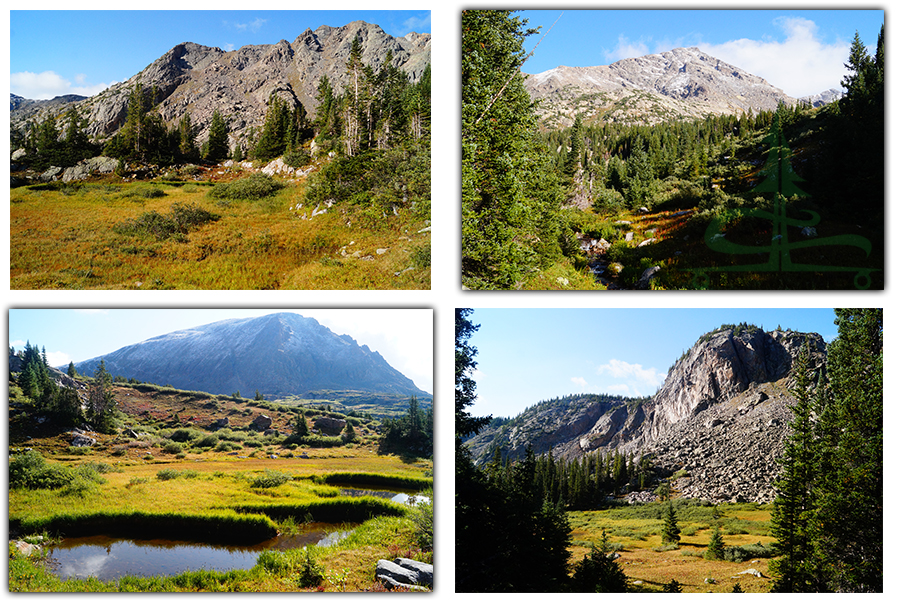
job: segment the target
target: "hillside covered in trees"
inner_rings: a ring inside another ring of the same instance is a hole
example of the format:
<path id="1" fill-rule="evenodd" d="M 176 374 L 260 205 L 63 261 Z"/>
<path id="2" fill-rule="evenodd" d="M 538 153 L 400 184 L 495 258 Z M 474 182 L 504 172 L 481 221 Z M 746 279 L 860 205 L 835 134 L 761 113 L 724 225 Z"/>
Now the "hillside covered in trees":
<path id="1" fill-rule="evenodd" d="M 462 281 L 472 289 L 588 289 L 611 288 L 688 289 L 796 289 L 883 288 L 884 253 L 884 39 L 882 30 L 875 56 L 868 56 L 857 35 L 848 60 L 844 98 L 819 108 L 804 104 L 696 119 L 673 119 L 652 123 L 575 119 L 573 127 L 542 132 L 520 68 L 526 56 L 521 43 L 532 30 L 509 11 L 464 11 L 462 21 L 463 48 L 462 157 Z"/>

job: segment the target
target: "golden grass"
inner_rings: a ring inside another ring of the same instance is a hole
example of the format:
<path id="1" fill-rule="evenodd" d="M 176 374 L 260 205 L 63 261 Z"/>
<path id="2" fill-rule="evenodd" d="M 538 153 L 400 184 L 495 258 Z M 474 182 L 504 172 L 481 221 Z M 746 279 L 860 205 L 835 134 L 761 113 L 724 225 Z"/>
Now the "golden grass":
<path id="1" fill-rule="evenodd" d="M 659 532 L 663 520 L 609 518 L 603 510 L 570 513 L 569 518 L 573 528 L 572 540 L 583 543 L 570 547 L 571 562 L 575 563 L 590 553 L 590 541 L 600 545 L 604 528 L 610 542 L 621 544 L 619 563 L 631 583 L 639 582 L 640 587 L 661 591 L 663 585 L 677 579 L 685 593 L 728 593 L 738 582 L 743 592 L 769 592 L 771 581 L 768 572 L 769 558 L 761 558 L 743 562 L 704 559 L 713 529 L 697 529 L 710 524 L 703 522 L 679 521 L 682 536 L 677 549 L 661 550 L 661 538 Z M 728 519 L 741 520 L 763 525 L 769 523 L 770 511 L 765 508 L 753 510 L 720 504 L 724 522 Z M 773 538 L 766 533 L 722 535 L 725 547 L 774 542 Z M 764 577 L 740 573 L 751 568 L 758 570 Z M 706 583 L 707 578 L 715 579 L 715 583 Z"/>
<path id="2" fill-rule="evenodd" d="M 347 206 L 337 206 L 326 214 L 311 217 L 312 207 L 296 208 L 303 200 L 303 183 L 289 184 L 275 195 L 256 201 L 223 201 L 209 198 L 210 185 L 187 184 L 180 186 L 157 184 L 166 194 L 157 198 L 128 197 L 129 191 L 146 183 L 72 186 L 53 190 L 12 189 L 10 209 L 10 284 L 13 289 L 233 289 L 393 288 L 430 289 L 430 269 L 416 255 L 430 252 L 430 231 L 419 232 L 430 224 L 404 209 L 398 215 L 378 218 Z M 181 237 L 165 239 L 116 233 L 113 226 L 152 211 L 165 215 L 176 204 L 197 206 L 221 217 L 204 225 Z"/>

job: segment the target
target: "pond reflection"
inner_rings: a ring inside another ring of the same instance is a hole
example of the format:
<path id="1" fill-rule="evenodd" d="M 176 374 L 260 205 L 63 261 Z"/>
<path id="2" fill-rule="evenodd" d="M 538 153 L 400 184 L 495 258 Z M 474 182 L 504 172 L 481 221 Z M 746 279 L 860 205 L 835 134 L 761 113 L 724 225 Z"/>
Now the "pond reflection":
<path id="1" fill-rule="evenodd" d="M 187 571 L 202 570 L 223 571 L 252 568 L 263 550 L 284 550 L 325 543 L 336 530 L 347 528 L 349 524 L 310 523 L 304 526 L 305 532 L 291 536 L 281 536 L 253 545 L 216 545 L 159 539 L 145 540 L 98 536 L 65 538 L 51 549 L 49 555 L 55 574 L 64 580 L 94 577 L 103 581 L 108 581 L 131 575 L 137 576 L 176 575 Z"/>

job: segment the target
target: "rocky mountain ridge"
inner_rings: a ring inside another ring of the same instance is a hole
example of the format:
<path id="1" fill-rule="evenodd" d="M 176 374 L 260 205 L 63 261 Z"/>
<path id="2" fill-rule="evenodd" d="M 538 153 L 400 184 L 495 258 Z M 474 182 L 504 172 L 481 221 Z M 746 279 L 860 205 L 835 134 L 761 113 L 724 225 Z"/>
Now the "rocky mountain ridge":
<path id="1" fill-rule="evenodd" d="M 322 26 L 313 31 L 309 27 L 292 42 L 284 40 L 269 45 L 248 45 L 232 51 L 186 42 L 177 45 L 128 80 L 113 85 L 99 94 L 74 103 L 88 123 L 87 132 L 91 137 L 107 137 L 123 125 L 127 116 L 128 97 L 135 83 L 140 83 L 146 91 L 155 88 L 157 109 L 163 120 L 170 125 L 178 122 L 185 113 L 190 113 L 192 124 L 198 132 L 198 144 L 206 140 L 213 112 L 218 110 L 228 122 L 231 148 L 236 142 L 245 147 L 251 130 L 263 124 L 269 98 L 273 94 L 295 105 L 302 104 L 310 118 L 317 107 L 316 90 L 321 76 L 327 76 L 334 90 L 339 93 L 347 81 L 345 70 L 352 43 L 358 37 L 362 43 L 362 61 L 377 70 L 382 66 L 390 52 L 394 66 L 404 71 L 416 82 L 430 62 L 431 34 L 411 33 L 403 37 L 391 37 L 377 25 L 356 21 L 341 27 Z M 57 109 L 49 106 L 24 105 L 20 97 L 11 98 L 11 105 L 20 104 L 16 109 L 11 109 L 11 126 L 19 128 L 40 109 Z"/>
<path id="2" fill-rule="evenodd" d="M 388 364 L 380 354 L 357 342 L 348 335 L 337 335 L 314 319 L 291 313 L 279 313 L 254 318 L 230 319 L 158 336 L 102 356 L 74 364 L 78 373 L 93 375 L 102 359 L 108 372 L 114 375 L 186 390 L 194 390 L 217 394 L 231 394 L 239 390 L 246 395 L 256 391 L 271 399 L 321 390 L 343 390 L 412 395 L 431 398 L 429 394 L 417 388 L 413 382 Z"/>
<path id="3" fill-rule="evenodd" d="M 602 121 L 632 124 L 703 118 L 711 114 L 738 114 L 751 109 L 756 111 L 775 109 L 779 103 L 796 104 L 796 100 L 763 79 L 713 57 L 695 46 L 621 60 L 609 65 L 585 67 L 560 66 L 541 73 L 526 76 L 525 88 L 538 104 L 538 115 L 542 124 L 551 129 L 569 126 L 577 114 L 581 114 L 585 123 Z"/>
<path id="4" fill-rule="evenodd" d="M 619 450 L 634 457 L 649 455 L 655 465 L 671 472 L 683 470 L 689 475 L 677 485 L 682 495 L 718 501 L 770 501 L 774 495 L 772 484 L 792 417 L 791 370 L 803 344 L 809 343 L 815 370 L 824 366 L 826 347 L 821 335 L 785 331 L 764 332 L 756 327 L 742 327 L 718 329 L 702 337 L 670 370 L 662 387 L 651 399 L 636 399 L 591 395 L 577 395 L 538 404 L 503 426 L 485 430 L 467 443 L 477 462 L 487 462 L 496 447 L 512 459 L 522 457 L 529 446 L 539 455 L 552 451 L 555 458 L 574 459 L 595 451 Z"/>

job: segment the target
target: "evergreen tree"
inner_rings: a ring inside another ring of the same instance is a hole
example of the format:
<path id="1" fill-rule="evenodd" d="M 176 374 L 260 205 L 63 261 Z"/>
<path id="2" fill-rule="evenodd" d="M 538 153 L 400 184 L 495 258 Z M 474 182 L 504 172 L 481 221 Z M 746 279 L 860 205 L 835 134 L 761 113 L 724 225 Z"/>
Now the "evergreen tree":
<path id="1" fill-rule="evenodd" d="M 675 511 L 670 500 L 666 509 L 663 529 L 661 535 L 662 544 L 677 544 L 680 540 L 680 530 L 677 524 L 677 519 Z"/>
<path id="2" fill-rule="evenodd" d="M 67 375 L 73 378 L 77 377 L 77 372 L 73 362 L 71 360 L 67 370 Z"/>
<path id="3" fill-rule="evenodd" d="M 294 423 L 294 432 L 293 434 L 295 438 L 303 438 L 310 435 L 308 424 L 303 410 L 302 409 L 297 412 Z"/>
<path id="4" fill-rule="evenodd" d="M 96 431 L 103 433 L 112 433 L 115 428 L 115 416 L 116 402 L 112 390 L 112 377 L 106 369 L 105 362 L 102 358 L 88 389 L 88 419 Z"/>
<path id="5" fill-rule="evenodd" d="M 179 122 L 178 131 L 178 135 L 179 143 L 178 147 L 180 155 L 183 159 L 192 160 L 198 156 L 198 152 L 196 142 L 196 132 L 191 121 L 190 114 L 185 113 Z"/>
<path id="6" fill-rule="evenodd" d="M 289 113 L 285 103 L 273 93 L 269 99 L 265 121 L 259 137 L 251 153 L 252 158 L 264 161 L 268 161 L 276 158 L 283 154 L 286 148 L 287 123 L 286 119 Z"/>
<path id="7" fill-rule="evenodd" d="M 614 554 L 610 546 L 605 529 L 602 535 L 602 541 L 599 547 L 592 543 L 590 555 L 585 557 L 574 566 L 571 584 L 572 591 L 577 592 L 604 593 L 621 593 L 627 591 L 627 577 L 618 562 L 612 558 Z"/>
<path id="8" fill-rule="evenodd" d="M 228 158 L 229 147 L 228 146 L 228 130 L 225 121 L 217 109 L 213 114 L 210 125 L 208 139 L 206 149 L 206 157 L 213 162 L 219 162 Z M 236 150 L 239 151 L 240 146 L 236 144 Z M 236 155 L 242 158 L 242 153 Z"/>
<path id="9" fill-rule="evenodd" d="M 719 560 L 724 559 L 724 544 L 721 533 L 719 524 L 716 524 L 714 528 L 707 548 L 706 555 L 707 559 Z"/>
<path id="10" fill-rule="evenodd" d="M 583 135 L 581 114 L 577 114 L 572 128 L 568 154 L 566 160 L 564 171 L 567 176 L 572 177 L 580 166 L 583 150 Z"/>
<path id="11" fill-rule="evenodd" d="M 521 47 L 524 37 L 533 32 L 524 28 L 525 22 L 511 15 L 510 11 L 486 10 L 468 10 L 462 12 L 462 260 L 463 282 L 468 288 L 514 289 L 534 272 L 561 254 L 558 242 L 561 231 L 561 192 L 551 169 L 552 162 L 539 143 L 533 102 L 525 89 L 520 67 L 525 57 Z"/>
<path id="12" fill-rule="evenodd" d="M 828 347 L 827 366 L 829 393 L 817 428 L 821 435 L 816 517 L 815 522 L 821 534 L 818 538 L 818 554 L 825 568 L 829 589 L 834 591 L 883 592 L 883 309 L 835 309 L 838 336 Z"/>
<path id="13" fill-rule="evenodd" d="M 470 374 L 475 365 L 475 348 L 469 344 L 469 338 L 478 327 L 468 320 L 471 309 L 458 309 L 456 313 L 456 461 L 455 465 L 456 481 L 456 590 L 461 592 L 510 591 L 559 591 L 566 587 L 569 537 L 570 529 L 564 511 L 558 506 L 544 499 L 538 488 L 537 462 L 531 450 L 526 458 L 503 472 L 489 477 L 472 462 L 471 454 L 463 444 L 464 437 L 478 431 L 490 419 L 475 419 L 465 410 L 475 400 L 474 387 Z"/>
<path id="14" fill-rule="evenodd" d="M 815 591 L 818 587 L 814 550 L 815 530 L 813 489 L 816 479 L 816 443 L 814 439 L 812 418 L 814 401 L 810 373 L 810 355 L 808 344 L 801 349 L 795 364 L 793 374 L 795 382 L 792 392 L 796 401 L 793 407 L 792 433 L 788 441 L 781 461 L 782 473 L 776 484 L 776 496 L 772 517 L 772 535 L 777 539 L 776 550 L 779 556 L 771 565 L 777 579 L 774 585 L 774 591 L 789 592 Z"/>
<path id="15" fill-rule="evenodd" d="M 71 105 L 66 113 L 66 125 L 65 136 L 62 144 L 63 156 L 60 166 L 72 166 L 81 160 L 91 156 L 92 152 L 90 141 L 85 131 L 85 122 L 81 117 L 76 107 Z"/>

